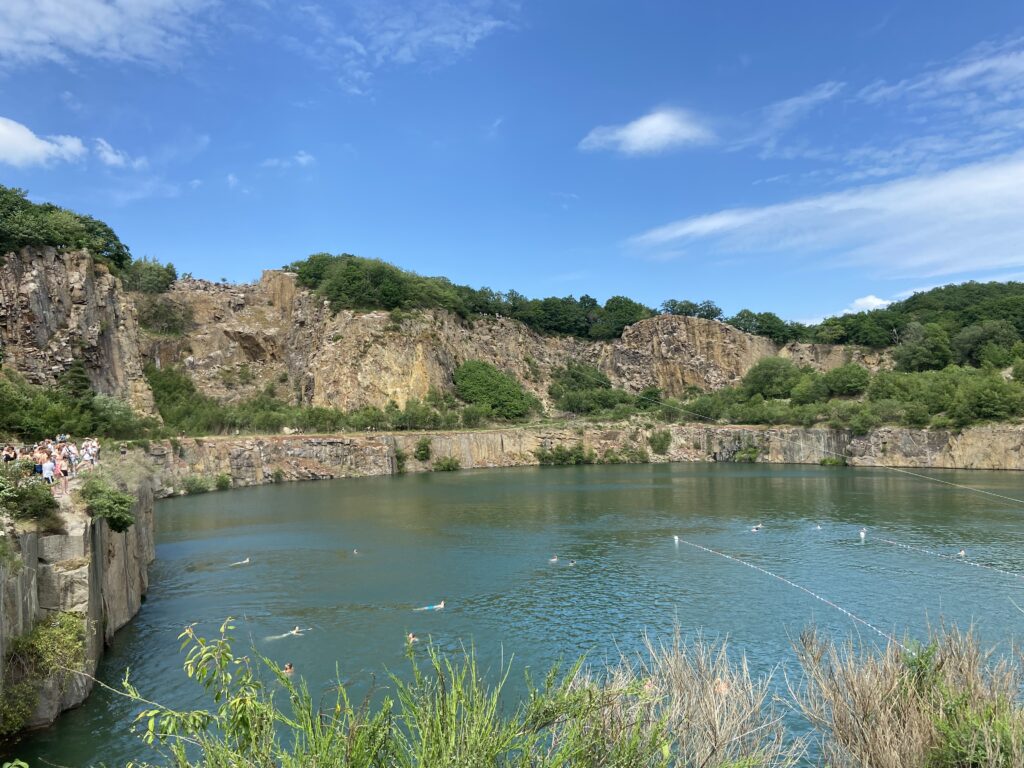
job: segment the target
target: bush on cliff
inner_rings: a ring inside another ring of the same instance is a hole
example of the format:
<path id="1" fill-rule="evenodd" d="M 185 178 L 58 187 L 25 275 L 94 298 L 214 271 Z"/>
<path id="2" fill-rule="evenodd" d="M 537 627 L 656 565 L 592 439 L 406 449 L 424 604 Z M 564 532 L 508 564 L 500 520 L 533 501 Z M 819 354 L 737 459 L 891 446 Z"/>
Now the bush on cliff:
<path id="1" fill-rule="evenodd" d="M 86 506 L 86 512 L 95 518 L 105 519 L 112 531 L 124 533 L 135 521 L 132 511 L 135 500 L 132 495 L 118 490 L 107 478 L 92 472 L 84 480 L 79 491 L 80 497 Z"/>
<path id="2" fill-rule="evenodd" d="M 50 486 L 43 481 L 41 477 L 32 473 L 32 460 L 22 460 L 3 465 L 0 469 L 0 511 L 19 521 L 34 522 L 41 531 L 52 533 L 63 533 L 63 523 L 58 513 L 59 505 L 52 492 Z"/>
<path id="3" fill-rule="evenodd" d="M 72 250 L 83 249 L 88 250 L 94 258 L 107 264 L 116 270 L 124 270 L 131 262 L 131 255 L 128 249 L 118 238 L 111 228 L 103 222 L 48 203 L 38 204 L 29 201 L 25 190 L 0 185 L 0 256 L 27 246 L 36 247 L 50 246 L 55 248 Z"/>
<path id="4" fill-rule="evenodd" d="M 474 405 L 487 407 L 493 415 L 506 420 L 522 419 L 541 408 L 536 398 L 525 391 L 521 383 L 515 377 L 501 371 L 486 362 L 475 360 L 468 360 L 460 365 L 452 375 L 457 395 L 465 402 Z"/>
<path id="5" fill-rule="evenodd" d="M 577 414 L 591 414 L 611 410 L 621 405 L 632 405 L 636 399 L 628 392 L 613 387 L 609 378 L 595 367 L 571 360 L 566 366 L 555 369 L 552 373 L 552 383 L 549 388 L 548 392 L 558 409 Z"/>
<path id="6" fill-rule="evenodd" d="M 122 284 L 130 291 L 152 294 L 159 294 L 168 291 L 177 278 L 177 272 L 173 264 L 169 263 L 165 265 L 154 259 L 143 258 L 132 261 L 122 276 Z"/>

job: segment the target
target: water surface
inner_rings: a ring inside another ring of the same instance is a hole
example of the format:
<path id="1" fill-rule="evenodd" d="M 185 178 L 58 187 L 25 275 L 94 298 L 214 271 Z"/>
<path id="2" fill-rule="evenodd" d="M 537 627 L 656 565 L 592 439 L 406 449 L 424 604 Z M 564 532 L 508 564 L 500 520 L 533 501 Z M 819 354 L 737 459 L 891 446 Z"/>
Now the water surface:
<path id="1" fill-rule="evenodd" d="M 871 633 L 810 596 L 742 565 L 673 542 L 674 535 L 752 562 L 817 592 L 887 632 L 921 634 L 931 621 L 975 622 L 986 640 L 1007 643 L 1024 630 L 1024 618 L 1011 601 L 1024 607 L 1024 579 L 880 543 L 882 537 L 952 555 L 963 546 L 972 560 L 1024 574 L 1024 508 L 887 470 L 755 465 L 678 464 L 485 470 L 271 486 L 164 501 L 157 504 L 157 559 L 151 569 L 151 591 L 138 617 L 118 634 L 99 671 L 102 679 L 116 686 L 127 666 L 144 694 L 174 707 L 197 702 L 195 686 L 184 677 L 176 636 L 187 623 L 209 636 L 227 615 L 238 617 L 238 640 L 279 662 L 291 661 L 316 692 L 337 676 L 363 690 L 388 670 L 405 671 L 404 637 L 410 630 L 452 652 L 473 643 L 484 665 L 494 668 L 514 653 L 517 673 L 585 653 L 597 661 L 639 648 L 643 633 L 667 638 L 676 623 L 685 631 L 726 637 L 763 673 L 792 660 L 790 637 L 812 622 L 831 634 Z M 134 707 L 122 699 L 98 690 L 83 707 L 17 746 L 19 757 L 69 766 L 115 765 L 152 755 L 127 731 Z M 1019 497 L 1024 496 L 1024 476 L 1016 473 L 930 472 L 933 477 Z M 438 613 L 412 610 L 444 599 L 447 607 Z M 278 637 L 296 625 L 313 629 L 301 637 Z M 870 529 L 864 544 L 857 537 L 861 525 Z M 249 566 L 230 567 L 248 556 Z"/>

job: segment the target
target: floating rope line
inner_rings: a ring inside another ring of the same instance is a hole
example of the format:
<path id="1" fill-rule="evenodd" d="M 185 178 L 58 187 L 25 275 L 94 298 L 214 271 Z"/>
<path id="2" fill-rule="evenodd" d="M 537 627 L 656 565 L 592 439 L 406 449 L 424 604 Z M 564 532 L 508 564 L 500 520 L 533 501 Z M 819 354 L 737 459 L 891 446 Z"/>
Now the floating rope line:
<path id="1" fill-rule="evenodd" d="M 993 566 L 980 563 L 956 556 L 942 553 L 924 548 L 902 543 L 876 536 L 871 536 L 872 540 L 876 540 L 886 544 L 904 549 L 938 557 L 984 569 L 1020 579 L 1024 579 L 1024 574 L 1009 571 Z"/>
<path id="2" fill-rule="evenodd" d="M 805 593 L 839 612 L 855 622 L 863 625 L 887 640 L 895 644 L 908 653 L 910 649 L 893 636 L 828 599 L 799 584 L 759 566 L 736 557 L 686 540 L 680 537 L 674 537 L 676 541 L 705 552 L 719 556 L 757 571 Z"/>

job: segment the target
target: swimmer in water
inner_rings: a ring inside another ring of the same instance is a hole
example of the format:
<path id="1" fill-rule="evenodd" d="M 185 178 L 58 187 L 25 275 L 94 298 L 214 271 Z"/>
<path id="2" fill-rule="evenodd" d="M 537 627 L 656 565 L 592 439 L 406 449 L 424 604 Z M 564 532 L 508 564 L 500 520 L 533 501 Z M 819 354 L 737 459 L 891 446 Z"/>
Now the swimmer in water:
<path id="1" fill-rule="evenodd" d="M 303 632 L 309 630 L 302 630 L 299 626 L 295 626 L 291 631 L 286 634 L 293 636 L 302 636 Z"/>
<path id="2" fill-rule="evenodd" d="M 863 542 L 866 538 L 866 535 L 867 531 L 866 527 L 862 527 L 862 528 L 859 533 L 860 540 Z"/>
<path id="3" fill-rule="evenodd" d="M 958 559 L 959 558 L 965 558 L 966 554 L 965 549 L 961 548 L 957 554 Z"/>
<path id="4" fill-rule="evenodd" d="M 574 560 L 570 560 L 569 564 L 570 566 L 574 566 L 576 565 L 576 561 Z"/>
<path id="5" fill-rule="evenodd" d="M 246 565 L 250 563 L 250 559 L 251 558 L 247 557 L 245 559 L 237 562 L 231 563 L 231 567 Z"/>
<path id="6" fill-rule="evenodd" d="M 293 674 L 294 670 L 293 666 L 291 662 L 286 662 L 283 668 L 283 671 L 286 676 L 291 677 Z"/>
<path id="7" fill-rule="evenodd" d="M 816 526 L 816 530 L 822 530 L 822 528 L 820 524 L 817 524 Z"/>
<path id="8" fill-rule="evenodd" d="M 407 644 L 413 644 L 418 642 L 419 640 L 414 633 L 411 632 L 407 634 L 406 639 Z"/>
<path id="9" fill-rule="evenodd" d="M 413 610 L 421 611 L 440 610 L 444 609 L 445 605 L 445 601 L 443 600 L 438 604 L 426 606 L 419 608 Z"/>
<path id="10" fill-rule="evenodd" d="M 558 562 L 558 558 L 557 555 L 553 555 L 549 560 L 550 563 L 554 563 Z"/>
<path id="11" fill-rule="evenodd" d="M 674 542 L 677 544 L 679 543 L 680 539 L 678 535 L 674 535 L 673 538 L 674 538 Z"/>
<path id="12" fill-rule="evenodd" d="M 358 549 L 353 549 L 352 553 L 354 556 L 358 556 L 359 554 Z"/>
<path id="13" fill-rule="evenodd" d="M 760 523 L 757 524 L 751 528 L 751 532 L 758 532 L 763 529 L 763 525 Z"/>

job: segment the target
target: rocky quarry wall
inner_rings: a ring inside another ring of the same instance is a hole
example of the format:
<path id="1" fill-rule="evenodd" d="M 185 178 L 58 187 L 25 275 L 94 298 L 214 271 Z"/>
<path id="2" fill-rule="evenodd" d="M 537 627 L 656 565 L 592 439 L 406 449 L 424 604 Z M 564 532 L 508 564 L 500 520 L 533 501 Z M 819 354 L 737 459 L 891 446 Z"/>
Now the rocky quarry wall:
<path id="1" fill-rule="evenodd" d="M 106 644 L 137 613 L 148 587 L 148 566 L 155 557 L 153 515 L 154 488 L 146 478 L 135 488 L 134 523 L 124 534 L 112 531 L 104 520 L 90 518 L 72 504 L 62 507 L 66 534 L 17 533 L 11 527 L 3 532 L 20 556 L 20 565 L 15 568 L 0 568 L 0 659 L 5 658 L 11 640 L 30 632 L 37 622 L 53 612 L 68 612 L 81 617 L 85 631 L 85 675 L 55 676 L 39 681 L 38 703 L 28 722 L 29 728 L 49 725 L 63 711 L 80 705 L 92 689 L 92 679 Z M 3 667 L 0 663 L 0 697 L 4 689 Z"/>
<path id="2" fill-rule="evenodd" d="M 879 428 L 864 436 L 854 436 L 847 431 L 816 428 L 677 425 L 650 428 L 640 424 L 547 426 L 461 432 L 375 433 L 338 436 L 280 436 L 183 439 L 151 446 L 150 453 L 165 493 L 180 493 L 185 477 L 227 475 L 236 487 L 284 481 L 389 475 L 398 471 L 398 452 L 405 454 L 406 471 L 430 471 L 433 459 L 455 456 L 463 469 L 537 465 L 536 451 L 581 443 L 600 457 L 647 452 L 650 462 L 706 462 L 748 460 L 767 463 L 819 464 L 824 459 L 843 459 L 849 466 L 1024 470 L 1024 427 L 1013 425 L 975 427 L 961 431 Z M 648 438 L 661 428 L 669 431 L 672 439 L 664 456 L 650 451 Z M 432 461 L 420 462 L 414 458 L 415 443 L 424 436 L 431 441 Z"/>

